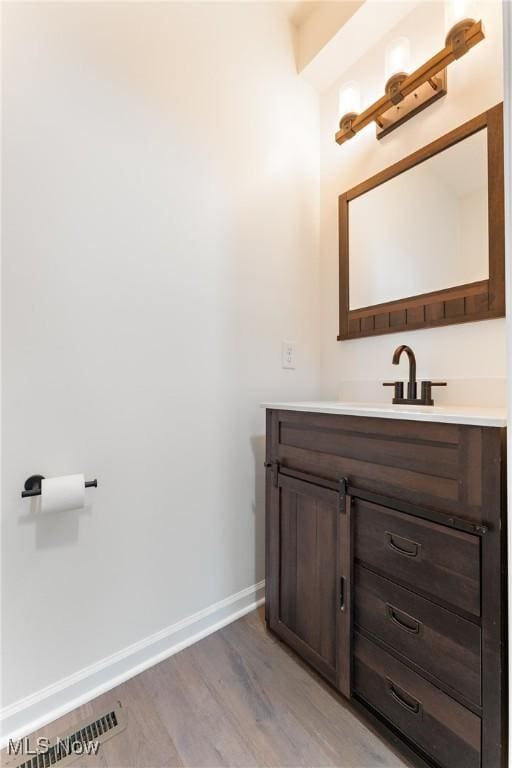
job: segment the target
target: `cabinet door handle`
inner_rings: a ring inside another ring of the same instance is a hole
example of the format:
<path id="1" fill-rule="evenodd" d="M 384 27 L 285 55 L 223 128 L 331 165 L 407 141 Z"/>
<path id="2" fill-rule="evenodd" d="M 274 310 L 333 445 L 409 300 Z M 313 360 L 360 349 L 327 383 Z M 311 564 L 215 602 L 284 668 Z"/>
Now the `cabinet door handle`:
<path id="1" fill-rule="evenodd" d="M 395 702 L 397 703 L 409 712 L 415 715 L 420 714 L 422 707 L 422 703 L 409 694 L 394 683 L 389 678 L 386 680 L 387 684 L 387 688 L 388 692 Z"/>
<path id="2" fill-rule="evenodd" d="M 396 552 L 407 557 L 416 557 L 419 553 L 421 546 L 420 544 L 391 532 L 387 531 L 385 533 L 388 540 L 388 546 Z M 403 542 L 406 546 L 400 546 L 398 542 Z"/>
<path id="3" fill-rule="evenodd" d="M 389 619 L 396 624 L 403 630 L 413 634 L 418 634 L 421 626 L 421 623 L 415 618 L 387 603 L 386 606 L 387 614 Z"/>

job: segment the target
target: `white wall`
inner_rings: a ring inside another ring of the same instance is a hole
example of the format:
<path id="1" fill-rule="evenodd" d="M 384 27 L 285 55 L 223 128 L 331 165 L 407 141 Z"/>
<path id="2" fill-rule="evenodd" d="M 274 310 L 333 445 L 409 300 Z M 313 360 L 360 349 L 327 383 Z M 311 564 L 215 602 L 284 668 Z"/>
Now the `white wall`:
<path id="1" fill-rule="evenodd" d="M 318 397 L 318 108 L 316 95 L 296 75 L 289 24 L 281 8 L 269 4 L 121 3 L 5 3 L 3 10 L 3 174 L 4 408 L 3 597 L 4 705 L 9 705 L 185 617 L 263 579 L 263 468 L 264 413 L 257 405 L 262 400 Z M 90 504 L 84 512 L 38 518 L 19 496 L 25 478 L 36 471 L 49 476 L 82 471 L 100 485 L 87 493 Z M 282 371 L 280 341 L 288 337 L 298 342 L 298 370 Z"/>
<path id="2" fill-rule="evenodd" d="M 501 3 L 492 0 L 480 4 L 477 10 L 484 23 L 487 38 L 448 70 L 448 95 L 380 141 L 375 141 L 375 127 L 370 126 L 340 148 L 333 140 L 337 128 L 338 90 L 343 82 L 355 79 L 362 84 L 363 105 L 371 104 L 383 91 L 385 48 L 390 41 L 401 35 L 407 36 L 411 43 L 413 69 L 442 47 L 445 35 L 443 4 L 439 2 L 422 2 L 387 35 L 347 71 L 321 97 L 321 328 L 323 397 L 332 398 L 349 389 L 343 387 L 343 380 L 377 382 L 397 375 L 391 363 L 392 352 L 399 342 L 412 345 L 418 356 L 418 376 L 456 380 L 487 378 L 483 392 L 477 388 L 471 389 L 471 396 L 481 396 L 483 403 L 492 404 L 487 380 L 506 376 L 505 323 L 503 319 L 341 342 L 336 341 L 338 330 L 338 236 L 337 199 L 339 194 L 502 100 L 503 92 Z M 467 394 L 453 385 L 437 395 L 439 401 L 452 402 Z M 373 387 L 364 387 L 365 398 L 383 397 L 376 382 Z M 357 395 L 357 385 L 349 387 L 351 394 Z M 396 211 L 398 230 L 401 211 Z"/>

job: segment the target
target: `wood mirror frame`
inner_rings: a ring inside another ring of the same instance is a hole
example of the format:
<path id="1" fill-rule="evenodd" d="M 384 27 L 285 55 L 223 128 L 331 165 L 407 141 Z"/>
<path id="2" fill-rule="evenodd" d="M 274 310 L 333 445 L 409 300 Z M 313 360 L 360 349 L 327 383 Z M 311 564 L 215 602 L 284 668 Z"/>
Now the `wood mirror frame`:
<path id="1" fill-rule="evenodd" d="M 342 340 L 500 317 L 505 315 L 505 270 L 503 120 L 503 104 L 499 104 L 356 186 L 339 197 L 339 299 L 340 329 L 338 340 Z M 488 279 L 352 310 L 350 310 L 349 287 L 349 205 L 350 201 L 461 141 L 487 127 L 489 274 Z"/>

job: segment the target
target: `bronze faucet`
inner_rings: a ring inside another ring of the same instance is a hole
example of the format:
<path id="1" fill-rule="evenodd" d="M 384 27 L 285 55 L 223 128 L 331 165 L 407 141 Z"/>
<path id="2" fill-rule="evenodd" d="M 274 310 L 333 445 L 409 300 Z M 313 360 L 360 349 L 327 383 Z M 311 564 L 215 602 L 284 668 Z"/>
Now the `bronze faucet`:
<path id="1" fill-rule="evenodd" d="M 435 405 L 432 396 L 432 386 L 447 386 L 446 382 L 434 382 L 427 380 L 421 382 L 421 395 L 419 399 L 417 395 L 416 366 L 416 358 L 412 349 L 406 345 L 400 345 L 393 353 L 392 363 L 398 366 L 402 353 L 406 352 L 409 362 L 409 380 L 407 386 L 407 396 L 404 398 L 404 384 L 402 381 L 386 382 L 382 386 L 394 386 L 394 391 L 393 404 Z"/>

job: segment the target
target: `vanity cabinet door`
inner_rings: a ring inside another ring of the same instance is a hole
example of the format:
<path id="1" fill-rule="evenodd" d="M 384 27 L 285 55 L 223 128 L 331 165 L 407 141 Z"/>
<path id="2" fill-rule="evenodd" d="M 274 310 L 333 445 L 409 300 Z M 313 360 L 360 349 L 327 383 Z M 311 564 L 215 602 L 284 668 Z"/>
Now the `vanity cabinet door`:
<path id="1" fill-rule="evenodd" d="M 343 589 L 340 577 L 340 497 L 336 491 L 279 474 L 277 480 L 271 481 L 267 523 L 267 541 L 269 549 L 267 553 L 267 618 L 270 628 L 331 682 L 337 684 L 338 659 L 337 638 L 337 622 Z"/>

